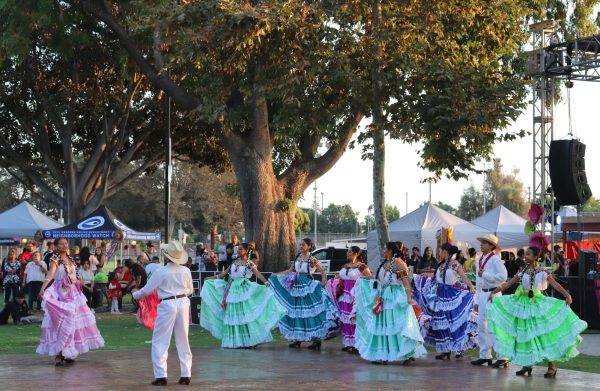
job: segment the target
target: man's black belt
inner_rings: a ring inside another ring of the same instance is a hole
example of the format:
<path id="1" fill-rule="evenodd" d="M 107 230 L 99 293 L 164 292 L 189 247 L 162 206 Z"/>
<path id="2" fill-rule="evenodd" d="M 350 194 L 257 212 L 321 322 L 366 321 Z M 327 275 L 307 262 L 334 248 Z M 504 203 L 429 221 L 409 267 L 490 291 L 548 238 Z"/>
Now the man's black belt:
<path id="1" fill-rule="evenodd" d="M 482 289 L 482 292 L 490 292 L 496 289 L 496 287 L 492 288 L 486 289 Z"/>
<path id="2" fill-rule="evenodd" d="M 171 296 L 161 299 L 161 301 L 170 300 L 180 298 L 187 297 L 187 295 L 183 294 L 179 295 Z"/>

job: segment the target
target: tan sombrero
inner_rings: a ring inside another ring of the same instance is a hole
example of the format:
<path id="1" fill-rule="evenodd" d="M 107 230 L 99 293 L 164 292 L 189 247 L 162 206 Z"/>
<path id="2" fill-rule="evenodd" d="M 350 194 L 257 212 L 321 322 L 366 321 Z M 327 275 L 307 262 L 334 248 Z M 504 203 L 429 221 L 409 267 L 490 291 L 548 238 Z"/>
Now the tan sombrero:
<path id="1" fill-rule="evenodd" d="M 482 241 L 488 242 L 496 247 L 498 247 L 498 239 L 495 235 L 491 234 L 487 234 L 480 237 L 477 237 L 477 240 Z"/>
<path id="2" fill-rule="evenodd" d="M 167 244 L 161 244 L 161 248 L 163 252 L 164 256 L 173 262 L 180 265 L 186 264 L 189 256 L 180 242 L 176 240 L 172 240 Z"/>

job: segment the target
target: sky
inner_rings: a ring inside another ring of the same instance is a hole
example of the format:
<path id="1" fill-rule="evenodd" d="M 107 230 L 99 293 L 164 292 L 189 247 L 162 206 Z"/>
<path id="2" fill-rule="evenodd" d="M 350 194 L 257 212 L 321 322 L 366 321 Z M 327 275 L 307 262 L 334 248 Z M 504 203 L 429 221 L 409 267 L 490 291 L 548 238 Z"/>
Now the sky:
<path id="1" fill-rule="evenodd" d="M 318 204 L 323 199 L 324 205 L 335 204 L 349 204 L 355 212 L 359 212 L 361 222 L 372 202 L 372 160 L 361 161 L 361 148 L 348 149 L 335 166 L 316 182 Z M 415 146 L 396 140 L 387 139 L 386 144 L 385 185 L 386 203 L 397 206 L 401 212 L 401 216 L 413 210 L 429 199 L 429 185 L 420 183 L 429 174 L 418 166 L 420 159 Z M 597 102 L 600 94 L 600 83 L 577 81 L 571 91 L 571 121 L 574 136 L 587 146 L 585 159 L 587 179 L 594 197 L 600 197 L 600 153 L 594 151 L 600 144 L 599 124 L 597 118 L 599 107 Z M 533 184 L 533 135 L 515 141 L 499 143 L 494 146 L 494 157 L 501 159 L 506 174 L 514 168 L 519 169 L 519 176 L 525 187 L 525 192 Z M 440 201 L 458 207 L 463 190 L 472 184 L 481 191 L 483 184 L 483 175 L 473 174 L 470 178 L 457 181 L 446 179 L 432 185 L 432 203 Z M 569 122 L 567 94 L 563 88 L 563 100 L 557 103 L 555 109 L 554 140 L 568 139 Z M 532 133 L 533 129 L 532 108 L 530 104 L 527 109 L 507 130 L 514 131 L 523 129 Z M 303 207 L 312 207 L 314 200 L 314 184 L 310 185 L 299 204 Z"/>

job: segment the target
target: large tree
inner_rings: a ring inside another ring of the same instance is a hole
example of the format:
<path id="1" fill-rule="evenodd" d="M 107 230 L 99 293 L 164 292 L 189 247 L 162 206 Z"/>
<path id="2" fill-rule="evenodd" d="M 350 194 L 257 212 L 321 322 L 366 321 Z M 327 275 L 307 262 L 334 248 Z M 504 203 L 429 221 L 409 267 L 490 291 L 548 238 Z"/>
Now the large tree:
<path id="1" fill-rule="evenodd" d="M 134 64 L 129 63 L 114 39 L 106 36 L 83 16 L 63 14 L 58 4 L 31 14 L 25 13 L 19 4 L 13 13 L 7 12 L 2 17 L 14 17 L 14 28 L 32 28 L 26 31 L 28 40 L 9 28 L 0 35 L 0 129 L 0 166 L 39 198 L 65 211 L 66 222 L 70 222 L 92 211 L 142 173 L 156 167 L 164 158 L 164 134 L 168 124 L 168 97 L 153 86 Z M 189 132 L 191 120 L 174 111 L 172 117 L 175 153 L 185 150 L 189 156 L 198 156 L 218 167 L 228 163 L 219 145 L 211 141 L 210 127 L 203 132 Z M 43 11 L 48 13 L 43 17 L 57 17 L 56 23 L 41 18 Z"/>
<path id="2" fill-rule="evenodd" d="M 515 137 L 496 131 L 518 114 L 524 91 L 514 60 L 527 31 L 521 22 L 537 1 L 511 0 L 490 7 L 489 2 L 472 0 L 463 2 L 416 1 L 382 2 L 381 24 L 373 29 L 373 1 L 317 1 L 295 2 L 276 0 L 248 1 L 120 1 L 66 0 L 60 3 L 66 13 L 81 11 L 98 21 L 98 27 L 111 30 L 130 57 L 153 84 L 171 96 L 180 107 L 215 131 L 233 164 L 242 200 L 247 239 L 256 240 L 269 268 L 280 268 L 290 257 L 294 240 L 293 220 L 298 199 L 308 185 L 325 172 L 339 159 L 363 116 L 384 112 L 382 119 L 393 135 L 411 142 L 423 141 L 422 165 L 438 177 L 445 173 L 453 177 L 465 175 L 473 166 L 473 157 L 489 154 L 493 142 L 498 138 Z M 328 141 L 329 150 L 321 156 L 315 156 L 317 144 L 324 138 Z"/>

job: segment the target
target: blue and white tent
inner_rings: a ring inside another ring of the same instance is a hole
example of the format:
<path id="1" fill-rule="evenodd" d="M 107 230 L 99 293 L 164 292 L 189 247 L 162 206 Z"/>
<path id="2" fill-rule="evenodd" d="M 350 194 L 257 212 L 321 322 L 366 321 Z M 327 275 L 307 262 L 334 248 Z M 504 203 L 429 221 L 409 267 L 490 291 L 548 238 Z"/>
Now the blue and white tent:
<path id="1" fill-rule="evenodd" d="M 117 231 L 123 232 L 124 240 L 160 241 L 161 237 L 160 231 L 151 233 L 135 231 L 116 218 L 108 208 L 101 206 L 93 212 L 79 221 L 58 229 L 44 230 L 44 238 L 51 239 L 62 237 L 69 239 L 114 239 Z"/>
<path id="2" fill-rule="evenodd" d="M 62 227 L 62 225 L 38 210 L 25 200 L 18 205 L 0 214 L 0 238 L 19 238 L 24 237 L 29 238 L 34 237 L 35 233 L 39 231 L 50 230 Z M 6 244 L 13 244 L 9 239 Z"/>

